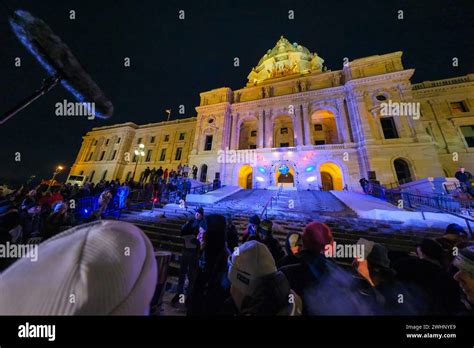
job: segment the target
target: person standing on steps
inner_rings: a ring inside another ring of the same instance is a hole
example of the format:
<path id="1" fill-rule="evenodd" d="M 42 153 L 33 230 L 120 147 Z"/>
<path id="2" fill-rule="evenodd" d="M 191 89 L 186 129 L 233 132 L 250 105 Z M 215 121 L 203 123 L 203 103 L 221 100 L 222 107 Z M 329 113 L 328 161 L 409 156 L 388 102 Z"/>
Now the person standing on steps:
<path id="1" fill-rule="evenodd" d="M 187 296 L 192 290 L 193 285 L 199 264 L 199 242 L 197 238 L 201 227 L 205 229 L 204 211 L 202 207 L 201 207 L 196 210 L 194 218 L 187 222 L 181 229 L 181 235 L 184 240 L 184 245 L 181 258 L 180 269 L 176 295 L 172 298 L 171 305 L 176 306 L 180 301 L 182 304 L 182 295 Z M 186 293 L 184 295 L 184 287 L 186 276 L 188 279 L 188 285 Z"/>
<path id="2" fill-rule="evenodd" d="M 368 194 L 369 182 L 366 178 L 361 178 L 359 181 L 360 184 L 362 188 L 364 193 L 367 194 Z"/>
<path id="3" fill-rule="evenodd" d="M 471 186 L 472 175 L 470 172 L 466 171 L 464 167 L 460 167 L 458 172 L 455 173 L 455 178 L 458 179 L 458 180 L 463 191 L 468 193 L 472 195 Z"/>

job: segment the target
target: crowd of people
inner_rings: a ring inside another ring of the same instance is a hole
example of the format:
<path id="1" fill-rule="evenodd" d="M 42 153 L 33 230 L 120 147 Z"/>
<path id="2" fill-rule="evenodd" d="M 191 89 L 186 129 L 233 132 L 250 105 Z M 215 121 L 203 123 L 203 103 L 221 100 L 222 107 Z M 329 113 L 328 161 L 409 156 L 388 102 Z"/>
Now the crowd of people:
<path id="1" fill-rule="evenodd" d="M 41 184 L 35 187 L 24 187 L 6 192 L 0 188 L 0 228 L 1 240 L 17 243 L 25 243 L 31 238 L 38 238 L 45 240 L 71 227 L 81 223 L 100 219 L 112 210 L 120 210 L 128 207 L 131 199 L 139 201 L 158 203 L 178 203 L 190 193 L 192 185 L 189 175 L 190 169 L 187 165 L 183 166 L 179 165 L 177 170 L 162 170 L 161 166 L 158 170 L 146 168 L 139 182 L 114 180 L 108 181 L 102 180 L 96 184 L 88 182 L 81 186 L 68 183 L 58 186 L 49 186 L 45 184 Z M 85 206 L 88 208 L 80 212 L 80 208 Z M 194 174 L 195 168 L 191 168 Z"/>
<path id="2" fill-rule="evenodd" d="M 355 258 L 351 267 L 345 266 L 324 252 L 334 241 L 331 229 L 323 223 L 314 221 L 306 225 L 302 233 L 289 232 L 283 248 L 274 233 L 282 228 L 269 220 L 263 220 L 257 215 L 250 217 L 246 229 L 239 234 L 230 214 L 205 214 L 204 209 L 199 207 L 192 218 L 182 227 L 183 249 L 176 295 L 172 300 L 172 306 L 184 305 L 188 315 L 370 315 L 470 315 L 474 313 L 474 247 L 467 232 L 460 225 L 450 224 L 442 237 L 422 240 L 412 254 L 390 251 L 384 245 L 363 239 L 356 242 L 364 247 L 364 258 Z M 21 188 L 7 194 L 0 192 L 0 243 L 24 243 L 30 238 L 39 237 L 46 240 L 75 225 L 101 218 L 113 201 L 120 208 L 126 206 L 132 190 L 148 193 L 152 199 L 167 191 L 189 192 L 189 178 L 184 170 L 171 172 L 165 179 L 164 171 L 154 175 L 143 176 L 140 182 L 101 181 L 96 185 L 89 183 L 81 187 L 68 184 L 57 187 L 40 186 L 34 189 Z M 88 220 L 78 221 L 71 204 L 85 197 L 97 197 L 98 207 Z M 0 272 L 10 266 L 15 260 L 2 258 L 0 262 Z"/>
<path id="3" fill-rule="evenodd" d="M 355 258 L 352 267 L 346 267 L 325 253 L 326 247 L 334 243 L 332 231 L 326 224 L 314 221 L 308 224 L 302 233 L 290 232 L 283 249 L 273 235 L 273 230 L 277 228 L 270 220 L 262 220 L 257 216 L 252 216 L 240 239 L 230 216 L 215 214 L 206 215 L 201 207 L 196 212 L 194 218 L 184 225 L 181 232 L 184 242 L 178 286 L 172 305 L 177 307 L 184 304 L 188 315 L 414 315 L 474 315 L 474 246 L 469 244 L 469 236 L 461 226 L 452 223 L 447 227 L 445 235 L 432 239 L 423 239 L 412 254 L 390 251 L 382 244 L 362 239 L 358 243 L 364 246 L 365 253 L 363 258 Z"/>

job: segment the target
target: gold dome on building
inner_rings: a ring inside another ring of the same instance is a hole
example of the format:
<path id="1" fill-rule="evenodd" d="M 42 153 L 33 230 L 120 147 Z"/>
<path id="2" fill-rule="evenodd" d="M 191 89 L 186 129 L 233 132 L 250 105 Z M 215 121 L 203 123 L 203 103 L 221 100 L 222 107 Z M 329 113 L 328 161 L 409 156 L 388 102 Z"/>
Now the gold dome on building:
<path id="1" fill-rule="evenodd" d="M 266 80 L 276 78 L 298 74 L 305 74 L 323 71 L 323 66 L 324 60 L 315 53 L 311 53 L 307 48 L 297 43 L 290 43 L 285 37 L 281 36 L 273 49 L 268 50 L 264 56 L 260 60 L 256 68 L 255 66 L 248 76 L 248 85 L 256 85 Z"/>

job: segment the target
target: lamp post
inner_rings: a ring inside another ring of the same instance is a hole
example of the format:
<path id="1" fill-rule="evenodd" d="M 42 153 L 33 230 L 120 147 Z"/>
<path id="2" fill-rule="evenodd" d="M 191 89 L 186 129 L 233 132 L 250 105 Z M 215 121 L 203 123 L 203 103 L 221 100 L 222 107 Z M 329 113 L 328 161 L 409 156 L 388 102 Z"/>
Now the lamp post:
<path id="1" fill-rule="evenodd" d="M 62 166 L 58 166 L 53 174 L 53 176 L 49 183 L 47 191 L 50 191 L 52 185 L 54 181 L 56 176 L 64 169 Z"/>
<path id="2" fill-rule="evenodd" d="M 141 143 L 138 148 L 134 150 L 134 153 L 137 157 L 137 159 L 135 163 L 134 171 L 132 177 L 132 182 L 134 182 L 136 171 L 139 160 L 145 156 L 145 150 L 144 152 L 145 146 L 145 145 Z"/>

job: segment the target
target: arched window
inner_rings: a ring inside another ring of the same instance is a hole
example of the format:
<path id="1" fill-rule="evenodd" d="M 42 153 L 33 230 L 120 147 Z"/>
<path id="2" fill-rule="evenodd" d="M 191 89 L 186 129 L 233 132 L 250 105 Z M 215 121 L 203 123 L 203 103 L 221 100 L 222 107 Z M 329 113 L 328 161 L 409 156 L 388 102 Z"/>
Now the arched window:
<path id="1" fill-rule="evenodd" d="M 390 139 L 399 138 L 395 123 L 393 117 L 381 117 L 380 120 L 385 140 L 386 139 Z"/>
<path id="2" fill-rule="evenodd" d="M 93 170 L 90 175 L 89 183 L 90 182 L 92 182 L 95 174 L 95 170 Z"/>
<path id="3" fill-rule="evenodd" d="M 397 178 L 399 184 L 402 184 L 413 181 L 412 176 L 409 165 L 405 160 L 399 158 L 394 161 L 394 166 Z"/>
<path id="4" fill-rule="evenodd" d="M 102 180 L 106 180 L 107 175 L 107 171 L 106 169 L 103 173 L 101 181 Z"/>

